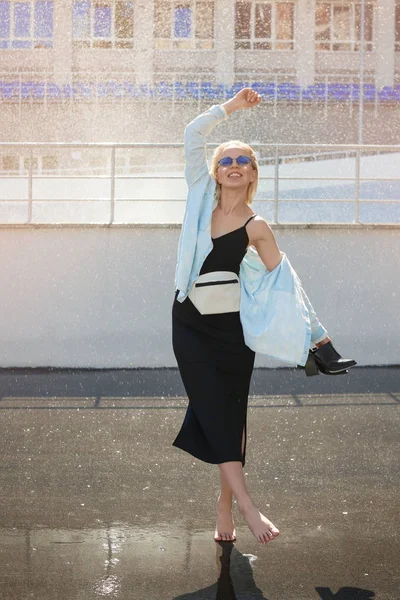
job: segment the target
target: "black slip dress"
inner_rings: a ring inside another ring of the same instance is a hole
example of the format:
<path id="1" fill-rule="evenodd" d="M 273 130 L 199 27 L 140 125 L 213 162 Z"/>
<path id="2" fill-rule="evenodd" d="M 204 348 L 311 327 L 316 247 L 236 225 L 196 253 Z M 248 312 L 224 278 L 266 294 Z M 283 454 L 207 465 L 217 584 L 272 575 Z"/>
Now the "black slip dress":
<path id="1" fill-rule="evenodd" d="M 254 365 L 255 353 L 245 344 L 239 311 L 219 314 L 201 315 L 188 297 L 182 303 L 177 301 L 177 289 L 172 310 L 172 329 L 173 349 L 189 402 L 185 418 L 173 445 L 191 454 L 202 461 L 215 464 L 231 461 L 240 461 L 244 467 L 245 462 L 247 433 L 247 410 L 250 381 Z M 253 215 L 243 226 L 233 231 L 213 239 L 213 249 L 204 261 L 200 274 L 216 271 L 230 271 L 239 274 L 240 264 L 246 252 L 249 240 L 245 225 L 257 215 Z M 244 451 L 242 454 L 242 439 L 244 433 Z"/>

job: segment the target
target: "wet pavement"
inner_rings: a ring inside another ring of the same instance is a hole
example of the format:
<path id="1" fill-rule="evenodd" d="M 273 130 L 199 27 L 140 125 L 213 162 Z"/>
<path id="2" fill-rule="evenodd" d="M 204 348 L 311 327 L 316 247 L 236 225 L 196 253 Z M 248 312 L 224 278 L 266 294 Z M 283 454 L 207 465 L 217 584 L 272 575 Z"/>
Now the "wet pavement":
<path id="1" fill-rule="evenodd" d="M 307 378 L 301 369 L 255 370 L 249 403 L 247 461 L 245 468 L 248 486 L 258 507 L 281 529 L 281 536 L 263 547 L 257 542 L 234 507 L 238 542 L 216 544 L 213 539 L 215 504 L 218 493 L 218 470 L 171 446 L 184 416 L 187 402 L 176 371 L 169 369 L 137 371 L 33 370 L 0 370 L 1 469 L 0 474 L 0 598 L 7 600 L 86 600 L 110 598 L 125 600 L 370 600 L 400 600 L 399 554 L 399 444 L 400 368 L 354 368 L 345 376 Z"/>

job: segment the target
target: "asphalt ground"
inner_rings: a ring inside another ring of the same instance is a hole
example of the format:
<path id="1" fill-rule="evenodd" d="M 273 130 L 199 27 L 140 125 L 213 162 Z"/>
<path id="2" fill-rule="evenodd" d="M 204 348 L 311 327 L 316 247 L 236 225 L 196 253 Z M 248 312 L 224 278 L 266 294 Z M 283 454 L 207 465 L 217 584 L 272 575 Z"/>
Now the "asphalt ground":
<path id="1" fill-rule="evenodd" d="M 171 445 L 184 417 L 187 401 L 176 369 L 145 370 L 105 370 L 9 369 L 0 371 L 1 468 L 0 475 L 0 597 L 9 600 L 91 600 L 108 597 L 124 600 L 370 600 L 399 600 L 399 419 L 400 397 L 400 367 L 355 367 L 347 375 L 307 377 L 302 369 L 255 369 L 249 400 L 247 462 L 245 468 L 248 487 L 258 507 L 280 528 L 281 536 L 263 547 L 257 542 L 234 506 L 238 542 L 216 544 L 213 539 L 218 482 L 218 466 L 205 464 Z"/>

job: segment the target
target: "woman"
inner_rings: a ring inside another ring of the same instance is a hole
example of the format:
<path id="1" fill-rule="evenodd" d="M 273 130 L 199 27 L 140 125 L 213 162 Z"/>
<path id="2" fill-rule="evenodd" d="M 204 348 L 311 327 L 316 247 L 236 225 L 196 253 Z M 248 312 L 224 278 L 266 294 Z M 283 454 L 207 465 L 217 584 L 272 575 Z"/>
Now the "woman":
<path id="1" fill-rule="evenodd" d="M 232 499 L 234 494 L 241 513 L 255 537 L 264 545 L 279 535 L 277 527 L 256 508 L 247 490 L 243 473 L 245 463 L 247 431 L 246 426 L 248 395 L 256 350 L 304 367 L 309 354 L 310 341 L 318 348 L 329 345 L 336 359 L 332 372 L 340 373 L 357 363 L 342 359 L 334 350 L 326 330 L 320 323 L 285 254 L 280 252 L 272 232 L 266 221 L 251 210 L 250 205 L 256 192 L 258 180 L 258 165 L 253 149 L 242 142 L 233 141 L 220 145 L 214 153 L 210 173 L 206 158 L 206 135 L 218 124 L 236 110 L 258 106 L 262 97 L 250 88 L 244 88 L 230 100 L 199 115 L 185 130 L 185 175 L 189 188 L 185 215 L 179 242 L 175 299 L 173 305 L 173 348 L 189 401 L 183 424 L 173 444 L 203 461 L 218 465 L 221 487 L 217 508 L 217 523 L 214 537 L 216 541 L 234 541 L 236 537 L 232 511 Z"/>

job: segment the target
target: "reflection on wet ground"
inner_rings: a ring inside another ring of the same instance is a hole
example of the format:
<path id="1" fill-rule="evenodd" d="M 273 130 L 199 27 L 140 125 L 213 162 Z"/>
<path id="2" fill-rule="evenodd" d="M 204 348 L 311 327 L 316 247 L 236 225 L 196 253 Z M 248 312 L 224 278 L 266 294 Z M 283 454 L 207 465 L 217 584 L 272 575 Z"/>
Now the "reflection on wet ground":
<path id="1" fill-rule="evenodd" d="M 54 373 L 37 373 L 29 373 L 1 372 L 0 405 L 2 466 L 0 475 L 0 597 L 9 600 L 89 600 L 103 598 L 145 600 L 397 600 L 400 580 L 398 572 L 398 516 L 399 512 L 398 427 L 400 399 L 400 369 L 385 370 L 354 369 L 355 375 L 347 377 L 347 393 L 323 389 L 338 378 L 319 377 L 320 393 L 307 392 L 307 379 L 293 377 L 288 391 L 288 372 L 281 372 L 283 392 L 252 396 L 249 403 L 247 482 L 256 502 L 280 529 L 281 536 L 264 547 L 257 543 L 234 506 L 238 542 L 213 542 L 218 481 L 217 467 L 200 462 L 170 445 L 183 418 L 186 405 L 185 397 L 156 397 L 151 391 L 138 397 L 121 392 L 114 376 L 105 393 L 88 385 L 89 374 L 71 373 L 61 386 Z M 264 390 L 279 386 L 276 374 L 265 372 Z M 373 380 L 373 391 L 367 389 L 368 380 Z M 133 389 L 138 385 L 131 371 Z"/>

